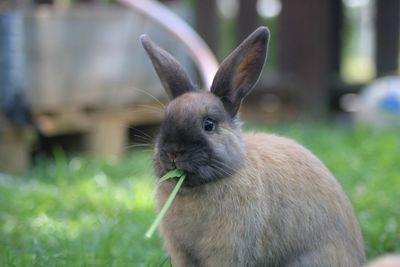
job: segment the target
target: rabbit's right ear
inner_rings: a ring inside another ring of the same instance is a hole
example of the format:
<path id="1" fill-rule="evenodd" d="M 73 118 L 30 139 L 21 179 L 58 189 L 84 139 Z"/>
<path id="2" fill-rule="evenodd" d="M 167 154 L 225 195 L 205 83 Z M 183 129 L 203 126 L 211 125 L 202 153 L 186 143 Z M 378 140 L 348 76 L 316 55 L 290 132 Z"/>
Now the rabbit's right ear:
<path id="1" fill-rule="evenodd" d="M 140 36 L 140 40 L 149 57 L 164 88 L 168 95 L 171 100 L 186 92 L 197 90 L 196 89 L 191 80 L 181 65 L 173 56 L 161 48 L 152 41 L 148 35 L 144 34 Z"/>

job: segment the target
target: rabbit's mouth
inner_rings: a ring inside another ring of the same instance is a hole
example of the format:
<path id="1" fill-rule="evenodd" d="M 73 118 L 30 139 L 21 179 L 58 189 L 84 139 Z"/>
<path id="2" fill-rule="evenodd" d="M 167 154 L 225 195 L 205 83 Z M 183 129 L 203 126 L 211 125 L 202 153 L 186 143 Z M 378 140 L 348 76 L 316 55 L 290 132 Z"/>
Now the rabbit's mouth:
<path id="1" fill-rule="evenodd" d="M 164 162 L 165 169 L 166 169 L 165 173 L 169 171 L 174 169 L 178 169 L 182 170 L 186 173 L 186 177 L 183 186 L 186 187 L 195 187 L 207 184 L 228 176 L 226 171 L 221 171 L 221 167 L 217 167 L 211 164 L 202 164 L 198 162 L 184 161 L 180 161 L 172 161 Z"/>
<path id="2" fill-rule="evenodd" d="M 188 164 L 186 162 L 178 160 L 171 160 L 169 161 L 165 161 L 164 164 L 165 168 L 167 172 L 175 169 L 179 169 L 185 171 L 185 173 L 188 173 Z"/>
<path id="3" fill-rule="evenodd" d="M 185 187 L 194 187 L 202 185 L 211 182 L 213 179 L 210 177 L 202 175 L 203 171 L 199 170 L 196 165 L 195 167 L 191 164 L 185 161 L 170 161 L 166 162 L 163 162 L 165 173 L 175 169 L 179 169 L 185 172 L 186 176 L 185 180 L 182 186 Z M 175 178 L 176 180 L 179 178 Z"/>
<path id="4" fill-rule="evenodd" d="M 165 145 L 158 150 L 159 151 L 158 158 L 159 166 L 163 173 L 166 173 L 171 170 L 176 169 L 184 170 L 187 176 L 182 186 L 193 187 L 203 185 L 220 179 L 234 175 L 241 166 L 243 162 L 240 157 L 230 157 L 229 159 L 234 158 L 236 161 L 228 160 L 224 160 L 225 156 L 225 153 L 220 153 L 221 155 L 214 153 L 211 149 L 207 149 L 207 147 L 200 147 L 196 146 L 190 147 L 180 146 L 182 147 L 173 146 L 169 142 L 169 147 Z"/>

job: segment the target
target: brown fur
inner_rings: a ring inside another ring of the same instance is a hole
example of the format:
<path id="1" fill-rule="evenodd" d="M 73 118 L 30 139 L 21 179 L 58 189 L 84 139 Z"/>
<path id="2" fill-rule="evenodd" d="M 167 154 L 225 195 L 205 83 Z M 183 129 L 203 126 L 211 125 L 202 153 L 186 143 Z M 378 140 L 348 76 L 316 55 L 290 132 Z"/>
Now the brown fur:
<path id="1" fill-rule="evenodd" d="M 245 139 L 247 152 L 245 168 L 233 176 L 198 188 L 185 188 L 179 193 L 161 226 L 161 233 L 165 240 L 167 249 L 175 261 L 176 266 L 263 266 L 267 263 L 275 263 L 268 266 L 329 266 L 361 266 L 364 260 L 363 241 L 350 203 L 333 176 L 319 160 L 307 150 L 294 142 L 278 136 L 261 134 L 246 134 Z M 159 207 L 163 205 L 173 186 L 173 182 L 161 184 L 157 191 L 157 201 Z M 197 259 L 190 258 L 188 251 L 196 251 Z M 254 259 L 265 259 L 261 263 Z M 295 251 L 300 246 L 303 251 Z"/>
<path id="2" fill-rule="evenodd" d="M 184 184 L 159 227 L 175 267 L 192 267 L 293 266 L 335 266 L 354 267 L 361 266 L 365 259 L 362 236 L 350 203 L 339 184 L 323 163 L 305 148 L 291 140 L 273 135 L 252 133 L 242 134 L 236 117 L 242 99 L 250 92 L 260 75 L 265 59 L 269 34 L 265 27 L 261 27 L 252 34 L 223 62 L 214 79 L 210 92 L 193 88 L 185 73 L 175 74 L 183 70 L 169 54 L 158 47 L 145 35 L 141 39 L 171 100 L 166 109 L 166 115 L 156 142 L 154 160 L 156 173 L 159 178 L 170 169 L 177 168 L 185 170 L 188 174 Z M 157 193 L 157 208 L 163 206 L 175 185 L 174 179 L 158 184 Z M 210 123 L 211 118 L 214 124 L 212 130 L 204 128 L 205 122 Z"/>

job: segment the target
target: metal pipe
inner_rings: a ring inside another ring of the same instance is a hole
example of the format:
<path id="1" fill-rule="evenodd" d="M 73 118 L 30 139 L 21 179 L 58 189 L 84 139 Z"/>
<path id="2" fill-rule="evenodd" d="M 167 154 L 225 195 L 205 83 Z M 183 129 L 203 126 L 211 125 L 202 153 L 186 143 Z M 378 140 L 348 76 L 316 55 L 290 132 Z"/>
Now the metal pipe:
<path id="1" fill-rule="evenodd" d="M 192 58 L 198 67 L 204 86 L 208 89 L 210 88 L 214 77 L 219 65 L 217 60 L 211 50 L 199 35 L 185 22 L 167 8 L 161 4 L 151 0 L 118 0 L 120 2 L 144 15 L 163 28 L 171 34 L 188 49 Z"/>

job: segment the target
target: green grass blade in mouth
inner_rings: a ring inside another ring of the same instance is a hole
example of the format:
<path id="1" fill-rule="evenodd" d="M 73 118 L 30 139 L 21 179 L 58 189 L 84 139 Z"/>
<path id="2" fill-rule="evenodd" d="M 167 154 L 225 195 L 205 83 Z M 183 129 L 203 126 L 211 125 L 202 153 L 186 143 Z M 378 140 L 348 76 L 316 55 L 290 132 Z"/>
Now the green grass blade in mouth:
<path id="1" fill-rule="evenodd" d="M 185 179 L 186 178 L 186 174 L 181 170 L 173 170 L 164 175 L 161 179 L 160 177 L 160 182 L 175 177 L 179 177 L 179 179 L 171 193 L 156 218 L 151 225 L 145 234 L 146 239 L 147 238 L 151 238 L 155 230 L 156 230 L 160 223 L 163 218 L 170 207 Z"/>
<path id="2" fill-rule="evenodd" d="M 168 172 L 160 178 L 159 182 L 162 182 L 171 178 L 178 177 L 180 177 L 186 174 L 185 173 L 183 170 L 178 169 L 174 169 Z"/>

